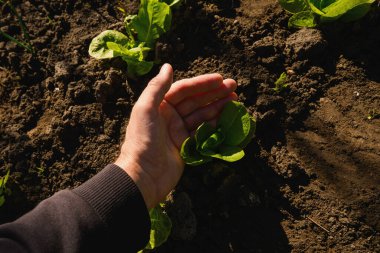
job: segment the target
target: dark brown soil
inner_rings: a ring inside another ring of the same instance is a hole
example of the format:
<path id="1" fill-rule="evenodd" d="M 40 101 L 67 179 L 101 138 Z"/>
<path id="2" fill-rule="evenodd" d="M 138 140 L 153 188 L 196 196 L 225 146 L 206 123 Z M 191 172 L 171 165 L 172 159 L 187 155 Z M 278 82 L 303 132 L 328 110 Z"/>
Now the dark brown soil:
<path id="1" fill-rule="evenodd" d="M 187 168 L 175 192 L 170 198 L 168 211 L 174 224 L 172 237 L 156 252 L 380 252 L 380 118 L 367 120 L 370 110 L 380 111 L 380 11 L 375 9 L 359 22 L 347 24 L 335 23 L 312 29 L 293 30 L 286 27 L 288 16 L 274 0 L 188 0 L 175 12 L 173 30 L 157 44 L 156 58 L 173 65 L 176 79 L 212 72 L 217 72 L 237 80 L 239 97 L 257 118 L 257 132 L 254 141 L 248 146 L 245 159 L 233 164 L 215 163 L 195 168 Z M 48 1 L 13 1 L 25 20 L 36 52 L 34 56 L 12 43 L 0 38 L 0 171 L 2 176 L 8 168 L 12 171 L 8 186 L 12 190 L 0 212 L 1 223 L 15 219 L 58 190 L 79 185 L 116 158 L 131 108 L 149 79 L 157 72 L 158 66 L 147 76 L 136 80 L 127 79 L 125 65 L 118 60 L 98 61 L 90 58 L 87 52 L 91 39 L 105 29 L 122 29 L 122 15 L 116 11 L 114 1 Z M 20 39 L 21 29 L 6 7 L 1 12 L 0 29 Z M 283 71 L 290 73 L 289 88 L 278 94 L 273 91 L 274 83 Z M 131 4 L 131 12 L 136 11 L 136 4 Z"/>

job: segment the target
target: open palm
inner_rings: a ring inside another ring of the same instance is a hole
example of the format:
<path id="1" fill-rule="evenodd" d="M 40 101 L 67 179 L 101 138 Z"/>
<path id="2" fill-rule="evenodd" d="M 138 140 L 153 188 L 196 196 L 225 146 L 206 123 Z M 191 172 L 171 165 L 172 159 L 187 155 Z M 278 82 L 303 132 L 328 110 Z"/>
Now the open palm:
<path id="1" fill-rule="evenodd" d="M 148 208 L 154 207 L 174 188 L 183 173 L 184 165 L 179 152 L 182 142 L 204 121 L 215 122 L 224 104 L 228 101 L 237 99 L 237 95 L 233 92 L 236 88 L 236 82 L 231 79 L 224 80 L 220 74 L 209 74 L 182 80 L 172 83 L 173 77 L 173 70 L 169 64 L 165 64 L 158 75 L 150 81 L 133 108 L 126 133 L 125 141 L 122 147 L 120 155 L 115 164 L 124 169 L 139 187 Z"/>

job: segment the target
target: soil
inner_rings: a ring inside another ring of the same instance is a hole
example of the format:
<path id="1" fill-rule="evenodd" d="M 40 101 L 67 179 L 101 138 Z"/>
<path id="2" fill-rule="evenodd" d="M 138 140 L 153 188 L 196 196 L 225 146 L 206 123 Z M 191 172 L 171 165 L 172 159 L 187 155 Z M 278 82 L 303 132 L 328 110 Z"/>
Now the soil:
<path id="1" fill-rule="evenodd" d="M 239 99 L 257 119 L 257 131 L 254 140 L 247 148 L 245 158 L 234 164 L 218 162 L 194 168 L 187 167 L 179 184 L 168 200 L 168 212 L 173 221 L 172 236 L 155 252 L 380 252 L 380 118 L 367 119 L 371 110 L 380 111 L 380 12 L 376 8 L 361 20 L 353 23 L 337 23 L 327 24 L 315 29 L 288 29 L 287 22 L 289 15 L 282 10 L 275 0 L 188 0 L 174 13 L 172 30 L 159 41 L 156 50 L 156 59 L 173 64 L 176 80 L 212 72 L 237 80 Z M 3 176 L 9 168 L 11 172 L 8 186 L 12 192 L 0 210 L 0 222 L 12 221 L 34 207 L 38 202 L 62 189 L 75 187 L 89 178 L 116 158 L 132 106 L 147 82 L 158 71 L 158 64 L 147 77 L 132 79 L 127 77 L 125 64 L 119 60 L 100 61 L 90 58 L 87 51 L 91 39 L 105 29 L 123 30 L 122 14 L 116 10 L 116 1 L 25 0 L 12 2 L 26 23 L 36 54 L 32 55 L 14 44 L 0 37 L 0 171 Z M 0 29 L 21 39 L 21 30 L 15 18 L 7 8 L 2 8 L 0 20 Z M 284 70 L 289 74 L 288 88 L 279 93 L 273 92 L 274 83 Z M 127 8 L 130 13 L 136 13 L 138 3 L 132 1 Z"/>

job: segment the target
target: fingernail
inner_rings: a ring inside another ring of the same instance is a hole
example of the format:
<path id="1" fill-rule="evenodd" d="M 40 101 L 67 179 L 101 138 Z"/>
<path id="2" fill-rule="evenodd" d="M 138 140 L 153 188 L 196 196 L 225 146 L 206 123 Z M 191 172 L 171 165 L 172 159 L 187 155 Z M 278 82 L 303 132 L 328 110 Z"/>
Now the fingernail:
<path id="1" fill-rule="evenodd" d="M 160 70 L 160 74 L 166 71 L 167 71 L 167 70 L 170 65 L 168 63 L 164 63 L 166 64 L 163 64 Z"/>

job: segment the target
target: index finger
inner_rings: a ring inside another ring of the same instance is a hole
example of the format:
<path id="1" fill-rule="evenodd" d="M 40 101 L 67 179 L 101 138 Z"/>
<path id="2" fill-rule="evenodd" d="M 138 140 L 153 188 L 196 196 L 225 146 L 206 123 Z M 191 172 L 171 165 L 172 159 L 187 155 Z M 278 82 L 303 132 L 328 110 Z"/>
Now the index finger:
<path id="1" fill-rule="evenodd" d="M 193 96 L 197 94 L 207 92 L 213 90 L 217 88 L 223 84 L 223 77 L 219 74 L 213 73 L 215 74 L 207 74 L 187 79 L 183 79 L 172 84 L 171 88 L 168 91 L 165 96 L 165 100 L 169 102 L 170 104 L 175 105 L 182 101 L 184 99 L 188 97 Z"/>

